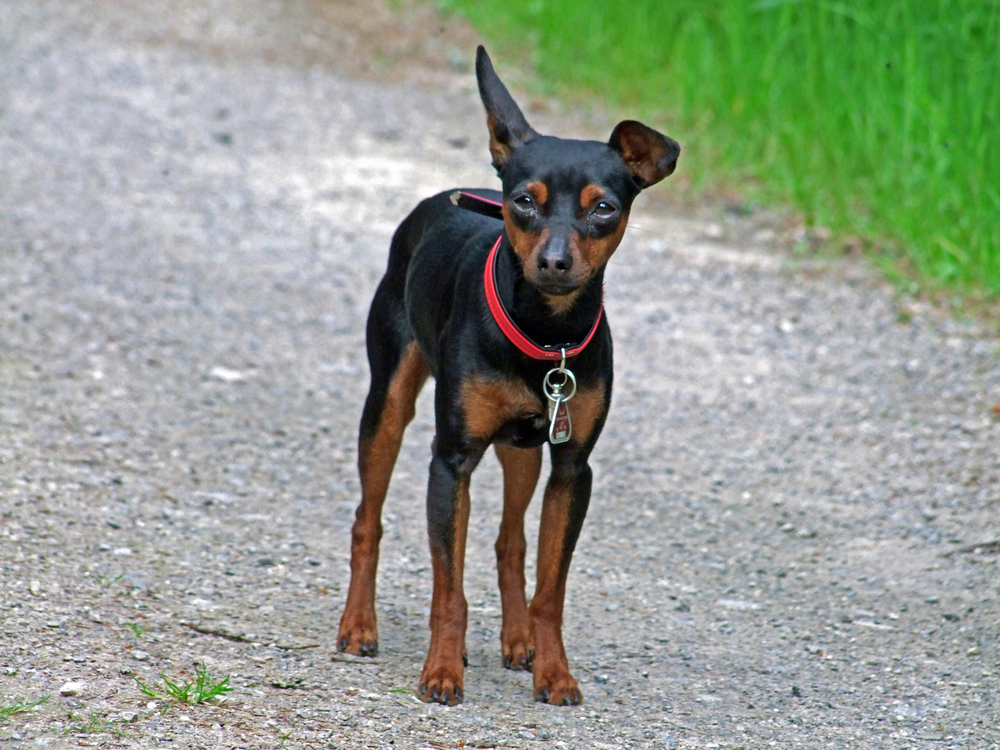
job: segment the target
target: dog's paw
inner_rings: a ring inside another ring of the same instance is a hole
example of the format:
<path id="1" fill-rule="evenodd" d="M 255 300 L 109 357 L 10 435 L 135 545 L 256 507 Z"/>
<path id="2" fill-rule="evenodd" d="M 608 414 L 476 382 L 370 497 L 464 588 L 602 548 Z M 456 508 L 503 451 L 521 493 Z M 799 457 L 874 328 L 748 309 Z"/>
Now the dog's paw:
<path id="1" fill-rule="evenodd" d="M 341 652 L 359 656 L 372 657 L 376 656 L 378 651 L 378 640 L 377 629 L 374 617 L 350 617 L 345 613 L 340 625 L 337 640 L 337 650 Z"/>
<path id="2" fill-rule="evenodd" d="M 583 697 L 577 682 L 565 668 L 558 668 L 547 670 L 542 674 L 536 665 L 534 676 L 534 696 L 536 701 L 562 706 L 577 705 L 582 704 Z"/>
<path id="3" fill-rule="evenodd" d="M 417 692 L 417 697 L 424 702 L 441 704 L 453 706 L 463 702 L 464 696 L 463 690 L 464 682 L 461 668 L 435 667 L 428 664 L 424 669 Z"/>
<path id="4" fill-rule="evenodd" d="M 505 628 L 501 634 L 502 662 L 505 669 L 531 671 L 535 652 L 527 627 L 516 630 L 512 629 L 509 633 Z"/>

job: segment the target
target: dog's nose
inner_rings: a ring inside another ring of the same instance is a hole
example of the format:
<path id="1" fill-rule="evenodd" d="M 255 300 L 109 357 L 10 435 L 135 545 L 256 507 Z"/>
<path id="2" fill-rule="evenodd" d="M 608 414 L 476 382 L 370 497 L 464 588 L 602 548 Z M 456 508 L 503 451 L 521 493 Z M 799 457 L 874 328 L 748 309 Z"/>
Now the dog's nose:
<path id="1" fill-rule="evenodd" d="M 559 276 L 563 275 L 571 269 L 573 264 L 573 257 L 569 247 L 568 237 L 562 235 L 558 235 L 551 238 L 549 242 L 543 247 L 538 256 L 537 263 L 539 270 L 544 273 Z"/>

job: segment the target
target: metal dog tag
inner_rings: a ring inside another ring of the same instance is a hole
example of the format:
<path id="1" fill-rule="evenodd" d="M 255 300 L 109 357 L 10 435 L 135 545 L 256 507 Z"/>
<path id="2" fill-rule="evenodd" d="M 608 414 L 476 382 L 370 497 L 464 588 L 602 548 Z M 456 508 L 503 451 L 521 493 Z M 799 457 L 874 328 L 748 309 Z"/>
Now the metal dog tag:
<path id="1" fill-rule="evenodd" d="M 563 396 L 559 394 L 555 402 L 550 401 L 549 408 L 549 417 L 550 421 L 549 436 L 550 443 L 557 444 L 569 441 L 572 435 L 572 424 L 567 404 Z"/>
<path id="2" fill-rule="evenodd" d="M 567 403 L 573 396 L 576 390 L 576 382 L 573 373 L 563 366 L 552 369 L 547 373 L 543 382 L 543 389 L 548 400 L 548 418 L 550 422 L 549 433 L 549 442 L 554 445 L 570 441 L 572 434 L 572 423 Z M 555 378 L 561 375 L 561 381 Z"/>

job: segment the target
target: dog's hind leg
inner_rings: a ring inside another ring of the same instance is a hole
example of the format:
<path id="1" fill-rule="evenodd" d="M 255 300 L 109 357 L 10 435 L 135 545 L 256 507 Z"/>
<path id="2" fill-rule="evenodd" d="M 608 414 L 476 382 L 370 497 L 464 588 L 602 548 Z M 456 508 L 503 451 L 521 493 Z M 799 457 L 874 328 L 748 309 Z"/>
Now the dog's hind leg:
<path id="1" fill-rule="evenodd" d="M 510 669 L 530 669 L 534 653 L 528 618 L 524 569 L 526 545 L 524 533 L 524 517 L 538 481 L 542 460 L 542 447 L 523 449 L 495 443 L 494 448 L 502 466 L 504 479 L 504 503 L 500 531 L 495 547 L 503 615 L 501 638 L 503 666 Z"/>
<path id="2" fill-rule="evenodd" d="M 351 654 L 374 656 L 377 652 L 377 629 L 374 602 L 379 545 L 382 534 L 381 512 L 405 428 L 414 416 L 416 399 L 429 374 L 429 369 L 406 323 L 401 291 L 394 289 L 393 279 L 388 273 L 376 294 L 369 317 L 367 333 L 368 352 L 371 369 L 371 385 L 361 420 L 359 443 L 359 467 L 362 495 L 352 532 L 351 563 L 351 583 L 337 638 L 337 649 Z"/>

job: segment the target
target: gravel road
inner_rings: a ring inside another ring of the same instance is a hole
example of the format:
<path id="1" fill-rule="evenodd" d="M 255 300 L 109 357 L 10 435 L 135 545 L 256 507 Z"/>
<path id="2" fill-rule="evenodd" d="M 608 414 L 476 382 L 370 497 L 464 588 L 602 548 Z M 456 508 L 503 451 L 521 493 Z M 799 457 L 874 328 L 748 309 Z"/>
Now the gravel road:
<path id="1" fill-rule="evenodd" d="M 385 9 L 355 2 L 0 2 L 0 744 L 8 747 L 359 748 L 1000 748 L 1000 342 L 977 328 L 895 295 L 862 265 L 793 254 L 778 241 L 783 230 L 764 214 L 670 207 L 671 180 L 642 200 L 607 276 L 607 312 L 616 338 L 616 401 L 594 457 L 594 496 L 570 575 L 565 632 L 570 661 L 586 698 L 579 709 L 534 704 L 528 674 L 502 670 L 493 544 L 500 517 L 500 469 L 488 459 L 475 475 L 466 587 L 470 608 L 465 705 L 452 709 L 421 704 L 413 695 L 428 640 L 430 567 L 423 510 L 432 421 L 427 393 L 405 442 L 387 504 L 379 583 L 380 655 L 367 661 L 335 654 L 337 625 L 348 582 L 349 531 L 357 496 L 355 432 L 368 380 L 363 347 L 364 321 L 394 227 L 420 197 L 457 185 L 495 186 L 471 70 L 473 34 L 420 10 L 405 34 Z M 137 683 L 193 679 L 196 663 L 234 687 L 225 701 L 189 706 L 143 695 Z M 527 114 L 537 128 L 566 135 L 607 133 L 623 113 L 581 115 L 538 100 Z M 3 710 L 48 697 L 38 708 L 3 718 Z M 501 75 L 515 65 L 495 56 Z"/>

